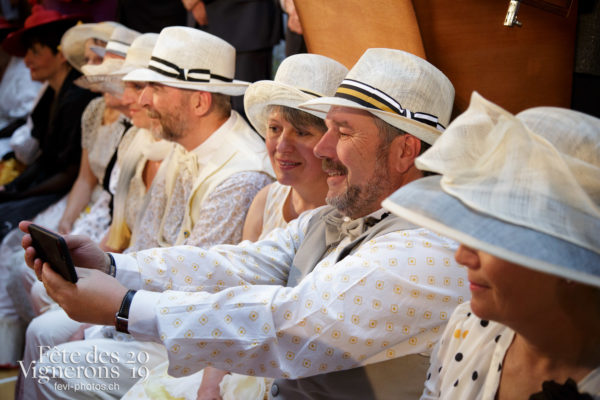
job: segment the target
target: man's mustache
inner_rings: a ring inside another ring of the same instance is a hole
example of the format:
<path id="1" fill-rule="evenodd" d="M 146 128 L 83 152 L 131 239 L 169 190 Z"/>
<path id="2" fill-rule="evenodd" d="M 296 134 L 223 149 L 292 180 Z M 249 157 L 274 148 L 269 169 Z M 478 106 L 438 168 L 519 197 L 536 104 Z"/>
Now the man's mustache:
<path id="1" fill-rule="evenodd" d="M 322 160 L 322 169 L 329 172 L 333 171 L 334 172 L 338 172 L 342 174 L 347 174 L 347 168 L 342 164 L 336 161 L 327 158 Z"/>

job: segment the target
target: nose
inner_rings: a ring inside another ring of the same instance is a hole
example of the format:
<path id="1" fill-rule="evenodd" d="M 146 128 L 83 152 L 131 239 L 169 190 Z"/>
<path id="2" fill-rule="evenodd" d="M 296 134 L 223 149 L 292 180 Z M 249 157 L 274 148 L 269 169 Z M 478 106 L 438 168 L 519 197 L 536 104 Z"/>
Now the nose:
<path id="1" fill-rule="evenodd" d="M 455 260 L 460 264 L 470 269 L 475 269 L 479 268 L 479 256 L 475 250 L 465 245 L 461 244 L 455 253 Z"/>
<path id="2" fill-rule="evenodd" d="M 29 69 L 30 65 L 32 56 L 32 52 L 29 48 L 26 52 L 24 59 L 25 66 L 26 65 Z"/>
<path id="3" fill-rule="evenodd" d="M 285 153 L 290 152 L 293 147 L 293 132 L 290 131 L 290 129 L 284 129 L 279 137 L 277 141 L 276 150 L 279 153 Z"/>
<path id="4" fill-rule="evenodd" d="M 122 101 L 124 105 L 130 106 L 131 105 L 135 102 L 137 101 L 137 96 L 134 90 L 130 88 L 126 87 L 125 87 L 123 91 L 122 97 Z"/>
<path id="5" fill-rule="evenodd" d="M 313 149 L 314 156 L 320 159 L 332 159 L 336 158 L 336 147 L 338 139 L 337 133 L 334 127 L 328 127 L 327 131 L 323 135 L 317 144 L 316 144 Z"/>
<path id="6" fill-rule="evenodd" d="M 152 90 L 150 85 L 147 85 L 141 92 L 138 99 L 138 102 L 142 107 L 151 106 L 152 102 L 152 97 L 153 95 Z"/>

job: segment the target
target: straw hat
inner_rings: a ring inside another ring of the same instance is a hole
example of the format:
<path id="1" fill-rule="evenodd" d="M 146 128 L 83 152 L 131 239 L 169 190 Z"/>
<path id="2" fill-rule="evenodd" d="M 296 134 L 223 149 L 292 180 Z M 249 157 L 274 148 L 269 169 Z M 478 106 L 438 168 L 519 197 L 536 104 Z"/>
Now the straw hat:
<path id="1" fill-rule="evenodd" d="M 147 33 L 139 36 L 132 42 L 128 50 L 125 60 L 108 58 L 103 62 L 104 66 L 102 72 L 105 74 L 82 76 L 75 81 L 76 84 L 84 88 L 98 92 L 108 92 L 118 96 L 123 92 L 124 86 L 122 80 L 123 76 L 135 69 L 147 67 L 155 44 L 158 38 L 158 34 L 154 33 Z"/>
<path id="2" fill-rule="evenodd" d="M 128 74 L 123 80 L 132 81 L 153 82 L 178 88 L 212 92 L 235 96 L 243 94 L 250 83 L 233 79 L 235 71 L 235 48 L 222 39 L 200 30 L 187 27 L 167 27 L 162 30 L 152 54 L 151 60 L 147 68 L 135 70 Z"/>
<path id="3" fill-rule="evenodd" d="M 255 82 L 249 86 L 244 96 L 244 104 L 246 113 L 251 123 L 261 136 L 265 137 L 268 117 L 268 105 L 280 105 L 298 109 L 300 104 L 313 99 L 325 96 L 332 96 L 348 71 L 346 67 L 334 60 L 327 57 L 315 54 L 297 54 L 284 59 L 280 65 L 273 81 L 267 80 Z M 302 110 L 322 118 L 323 114 L 310 111 Z"/>
<path id="4" fill-rule="evenodd" d="M 116 27 L 124 27 L 120 24 L 109 20 L 104 22 L 79 24 L 72 27 L 66 31 L 61 40 L 61 49 L 70 64 L 81 73 L 81 69 L 85 62 L 84 52 L 85 48 L 85 42 L 89 39 L 96 39 L 108 42 L 112 34 Z"/>
<path id="5" fill-rule="evenodd" d="M 27 51 L 23 42 L 23 34 L 44 26 L 52 25 L 55 30 L 66 29 L 75 24 L 78 19 L 82 19 L 82 15 L 64 15 L 57 11 L 44 8 L 42 5 L 37 4 L 32 7 L 31 15 L 25 21 L 24 26 L 20 29 L 9 34 L 2 43 L 3 48 L 10 54 L 20 57 L 24 57 Z"/>
<path id="6" fill-rule="evenodd" d="M 600 119 L 570 110 L 555 108 L 536 108 L 523 112 L 516 117 L 474 93 L 468 110 L 456 119 L 433 147 L 415 161 L 419 168 L 437 172 L 443 175 L 420 179 L 404 186 L 383 202 L 383 206 L 405 219 L 498 257 L 529 268 L 591 285 L 600 286 L 600 178 Z"/>
<path id="7" fill-rule="evenodd" d="M 105 56 L 102 63 L 97 65 L 86 65 L 82 66 L 82 71 L 86 76 L 107 75 L 119 68 L 123 63 L 129 48 L 134 40 L 142 34 L 138 32 L 122 26 L 119 26 L 114 29 L 106 46 L 106 54 L 110 54 L 116 57 L 107 57 Z"/>
<path id="8" fill-rule="evenodd" d="M 380 118 L 391 125 L 411 134 L 428 143 L 432 144 L 440 135 L 450 120 L 454 97 L 454 88 L 450 81 L 440 70 L 421 58 L 400 50 L 373 48 L 367 50 L 357 62 L 337 89 L 335 96 L 312 100 L 302 105 L 301 108 L 327 113 L 331 106 L 341 106 L 365 110 Z"/>

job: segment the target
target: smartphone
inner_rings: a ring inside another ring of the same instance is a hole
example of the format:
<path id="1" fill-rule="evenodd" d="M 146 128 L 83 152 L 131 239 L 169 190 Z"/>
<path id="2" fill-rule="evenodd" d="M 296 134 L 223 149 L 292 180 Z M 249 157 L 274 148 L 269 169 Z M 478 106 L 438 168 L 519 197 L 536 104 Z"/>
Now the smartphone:
<path id="1" fill-rule="evenodd" d="M 32 223 L 29 227 L 29 232 L 32 238 L 33 246 L 37 252 L 37 257 L 50 264 L 53 270 L 58 273 L 66 280 L 75 283 L 78 278 L 66 243 L 63 237 L 40 226 Z"/>

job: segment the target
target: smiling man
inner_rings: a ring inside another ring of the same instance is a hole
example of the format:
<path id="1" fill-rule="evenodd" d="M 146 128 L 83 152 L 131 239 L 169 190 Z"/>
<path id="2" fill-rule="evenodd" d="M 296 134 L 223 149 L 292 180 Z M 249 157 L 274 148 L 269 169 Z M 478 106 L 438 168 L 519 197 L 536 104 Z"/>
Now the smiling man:
<path id="1" fill-rule="evenodd" d="M 326 122 L 328 129 L 314 150 L 329 175 L 327 201 L 332 204 L 301 215 L 286 228 L 276 230 L 260 242 L 204 249 L 188 246 L 142 251 L 130 256 L 115 255 L 116 279 L 105 273 L 111 269 L 109 257 L 82 238 L 66 237 L 75 263 L 82 268 L 77 286 L 64 281 L 48 267 L 43 267 L 30 246 L 26 258 L 61 306 L 75 319 L 104 324 L 115 323 L 139 340 L 164 342 L 169 356 L 171 376 L 187 375 L 209 365 L 243 374 L 275 377 L 271 398 L 359 399 L 418 398 L 422 389 L 429 354 L 452 310 L 469 296 L 464 270 L 453 261 L 454 243 L 388 214 L 379 203 L 400 186 L 421 176 L 413 164 L 425 143 L 433 143 L 448 122 L 452 108 L 453 86 L 439 70 L 420 58 L 398 50 L 370 49 L 362 56 L 332 98 L 319 98 L 305 104 L 308 109 L 328 112 Z M 31 242 L 26 235 L 25 247 Z"/>

